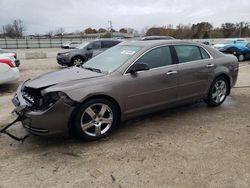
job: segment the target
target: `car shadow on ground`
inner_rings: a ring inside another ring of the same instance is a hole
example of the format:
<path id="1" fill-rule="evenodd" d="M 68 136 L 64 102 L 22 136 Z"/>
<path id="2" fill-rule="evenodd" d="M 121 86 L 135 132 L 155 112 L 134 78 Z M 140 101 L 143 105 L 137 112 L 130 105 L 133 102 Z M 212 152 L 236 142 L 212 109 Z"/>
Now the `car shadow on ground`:
<path id="1" fill-rule="evenodd" d="M 176 131 L 179 127 L 186 126 L 186 124 L 180 123 L 178 121 L 181 117 L 185 116 L 186 117 L 190 114 L 196 114 L 202 111 L 206 113 L 209 111 L 216 111 L 221 107 L 215 108 L 210 108 L 204 103 L 200 101 L 190 103 L 170 109 L 158 111 L 147 115 L 140 116 L 136 118 L 131 119 L 119 124 L 113 132 L 107 137 L 97 141 L 90 142 L 86 142 L 78 139 L 72 136 L 66 137 L 62 137 L 58 136 L 54 137 L 47 137 L 31 135 L 22 143 L 18 143 L 19 146 L 24 145 L 28 146 L 30 149 L 34 146 L 39 146 L 40 150 L 42 148 L 59 147 L 63 147 L 67 148 L 71 146 L 82 145 L 90 146 L 103 144 L 104 143 L 120 142 L 135 138 L 139 134 L 140 137 L 146 136 L 143 134 L 149 134 L 153 130 L 162 130 L 164 134 L 171 134 L 172 131 Z"/>

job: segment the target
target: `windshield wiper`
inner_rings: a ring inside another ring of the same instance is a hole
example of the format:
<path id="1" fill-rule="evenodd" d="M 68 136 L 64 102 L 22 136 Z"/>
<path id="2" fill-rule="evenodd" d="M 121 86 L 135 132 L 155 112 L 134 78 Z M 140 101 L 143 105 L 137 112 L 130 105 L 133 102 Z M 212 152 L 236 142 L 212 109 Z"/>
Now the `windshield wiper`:
<path id="1" fill-rule="evenodd" d="M 90 67 L 81 66 L 85 69 L 88 70 L 95 72 L 101 73 L 103 72 L 99 69 Z"/>

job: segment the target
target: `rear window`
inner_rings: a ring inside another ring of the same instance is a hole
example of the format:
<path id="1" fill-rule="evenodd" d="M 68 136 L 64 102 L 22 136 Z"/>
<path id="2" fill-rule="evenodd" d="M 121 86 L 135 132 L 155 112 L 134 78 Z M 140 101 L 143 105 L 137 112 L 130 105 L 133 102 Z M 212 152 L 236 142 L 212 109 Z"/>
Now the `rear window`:
<path id="1" fill-rule="evenodd" d="M 174 46 L 174 47 L 176 51 L 179 62 L 179 63 L 183 63 L 187 62 L 200 60 L 203 59 L 202 54 L 201 56 L 201 52 L 198 46 L 188 45 L 177 45 L 179 46 Z M 204 56 L 205 58 L 205 55 Z"/>
<path id="2" fill-rule="evenodd" d="M 120 41 L 112 41 L 113 46 L 114 46 L 120 43 Z"/>

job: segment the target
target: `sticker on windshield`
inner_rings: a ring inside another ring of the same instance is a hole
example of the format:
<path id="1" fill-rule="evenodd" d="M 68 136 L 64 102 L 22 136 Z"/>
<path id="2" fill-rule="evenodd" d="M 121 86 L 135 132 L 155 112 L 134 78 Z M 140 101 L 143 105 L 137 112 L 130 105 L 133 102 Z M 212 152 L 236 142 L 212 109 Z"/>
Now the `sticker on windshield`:
<path id="1" fill-rule="evenodd" d="M 128 50 L 125 50 L 121 51 L 121 54 L 126 55 L 132 55 L 136 52 L 134 51 Z"/>

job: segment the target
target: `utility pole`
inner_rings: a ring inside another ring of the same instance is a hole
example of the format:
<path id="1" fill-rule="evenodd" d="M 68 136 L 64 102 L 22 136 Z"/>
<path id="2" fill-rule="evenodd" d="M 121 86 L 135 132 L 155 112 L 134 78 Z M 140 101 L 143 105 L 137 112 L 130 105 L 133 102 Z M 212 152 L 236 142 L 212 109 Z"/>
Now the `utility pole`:
<path id="1" fill-rule="evenodd" d="M 240 25 L 239 38 L 243 37 L 242 36 L 242 32 L 243 22 L 240 22 Z"/>
<path id="2" fill-rule="evenodd" d="M 111 39 L 113 35 L 112 32 L 113 29 L 112 22 L 111 20 L 108 21 L 109 25 L 109 26 L 111 37 Z"/>

